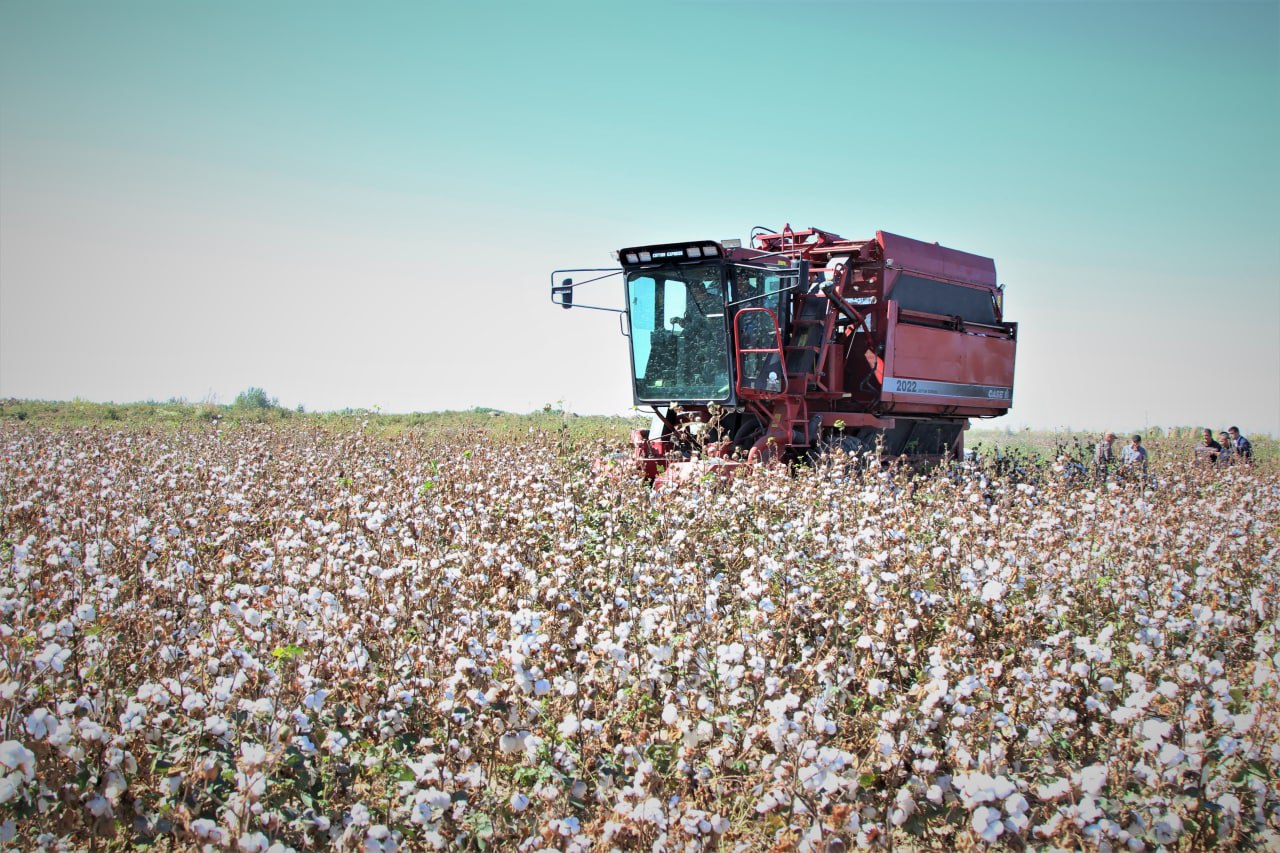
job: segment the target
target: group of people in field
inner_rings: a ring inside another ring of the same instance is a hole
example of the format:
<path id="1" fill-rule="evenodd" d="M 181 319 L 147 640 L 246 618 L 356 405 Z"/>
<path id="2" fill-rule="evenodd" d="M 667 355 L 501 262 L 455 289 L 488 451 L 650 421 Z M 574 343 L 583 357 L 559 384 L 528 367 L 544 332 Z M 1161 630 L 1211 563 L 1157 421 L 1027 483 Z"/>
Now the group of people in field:
<path id="1" fill-rule="evenodd" d="M 1116 438 L 1114 433 L 1106 432 L 1095 448 L 1095 472 L 1104 479 L 1118 460 L 1123 471 L 1145 473 L 1147 468 L 1148 452 L 1142 444 L 1142 437 L 1138 434 L 1132 435 L 1130 442 L 1120 451 L 1118 458 L 1113 446 Z"/>
<path id="2" fill-rule="evenodd" d="M 1216 441 L 1211 429 L 1204 428 L 1201 442 L 1195 449 L 1195 462 L 1200 465 L 1210 466 L 1246 463 L 1252 461 L 1253 451 L 1250 441 L 1240 433 L 1238 427 L 1232 426 L 1227 430 L 1219 432 Z"/>
<path id="3" fill-rule="evenodd" d="M 1207 466 L 1223 466 L 1235 464 L 1247 464 L 1253 460 L 1253 446 L 1235 425 L 1219 433 L 1215 441 L 1212 430 L 1204 428 L 1201 442 L 1195 449 L 1195 464 Z M 1104 479 L 1118 462 L 1120 472 L 1146 473 L 1148 455 L 1140 435 L 1134 434 L 1129 443 L 1117 453 L 1114 447 L 1116 435 L 1107 431 L 1095 447 L 1095 473 Z"/>

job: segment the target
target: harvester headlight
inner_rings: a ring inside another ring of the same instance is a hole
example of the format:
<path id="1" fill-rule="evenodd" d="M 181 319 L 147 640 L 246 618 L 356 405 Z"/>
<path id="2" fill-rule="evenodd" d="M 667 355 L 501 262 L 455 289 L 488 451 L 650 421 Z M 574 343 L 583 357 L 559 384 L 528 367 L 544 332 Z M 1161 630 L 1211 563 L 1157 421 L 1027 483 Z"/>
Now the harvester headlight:
<path id="1" fill-rule="evenodd" d="M 625 257 L 627 263 L 634 264 L 638 262 L 638 257 L 636 253 L 627 253 Z"/>
<path id="2" fill-rule="evenodd" d="M 701 249 L 698 247 L 690 247 L 686 249 L 688 257 L 692 258 L 696 258 L 701 257 L 702 253 Z"/>
<path id="3" fill-rule="evenodd" d="M 652 257 L 650 252 L 646 251 L 641 251 L 638 253 L 640 262 L 647 262 L 651 261 Z"/>

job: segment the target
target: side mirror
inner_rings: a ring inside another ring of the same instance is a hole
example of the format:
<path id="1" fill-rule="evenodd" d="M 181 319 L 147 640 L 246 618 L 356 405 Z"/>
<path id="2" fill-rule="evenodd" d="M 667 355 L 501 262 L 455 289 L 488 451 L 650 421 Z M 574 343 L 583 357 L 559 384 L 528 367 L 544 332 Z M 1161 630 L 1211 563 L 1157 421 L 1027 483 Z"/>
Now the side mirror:
<path id="1" fill-rule="evenodd" d="M 570 277 L 562 280 L 560 285 L 552 287 L 552 301 L 567 310 L 573 307 L 573 281 Z"/>

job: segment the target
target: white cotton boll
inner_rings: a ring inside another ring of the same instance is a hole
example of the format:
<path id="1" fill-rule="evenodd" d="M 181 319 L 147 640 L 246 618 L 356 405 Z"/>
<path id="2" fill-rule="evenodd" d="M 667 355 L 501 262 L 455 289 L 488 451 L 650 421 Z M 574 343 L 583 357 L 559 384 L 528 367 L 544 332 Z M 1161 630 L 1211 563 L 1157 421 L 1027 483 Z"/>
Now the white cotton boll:
<path id="1" fill-rule="evenodd" d="M 745 652 L 745 646 L 737 641 L 731 644 L 718 646 L 717 650 L 717 654 L 720 659 L 727 663 L 737 663 L 743 659 Z"/>
<path id="2" fill-rule="evenodd" d="M 180 772 L 175 772 L 165 777 L 162 784 L 162 789 L 167 797 L 176 797 L 180 792 L 183 779 L 183 774 Z"/>
<path id="3" fill-rule="evenodd" d="M 1141 716 L 1141 712 L 1134 708 L 1126 706 L 1123 706 L 1111 712 L 1111 718 L 1119 725 L 1127 725 L 1135 721 Z"/>
<path id="4" fill-rule="evenodd" d="M 576 695 L 578 691 L 578 686 L 576 682 L 571 680 L 566 680 L 559 687 L 559 691 L 562 696 L 569 697 Z"/>
<path id="5" fill-rule="evenodd" d="M 46 708 L 38 708 L 25 718 L 24 724 L 27 731 L 36 741 L 49 738 L 58 728 L 59 722 Z"/>
<path id="6" fill-rule="evenodd" d="M 245 742 L 241 744 L 241 758 L 239 763 L 241 767 L 250 770 L 263 765 L 267 759 L 267 754 L 265 748 L 257 744 Z"/>
<path id="7" fill-rule="evenodd" d="M 664 663 L 671 660 L 673 653 L 673 648 L 668 645 L 661 646 L 649 645 L 647 650 L 652 660 L 658 663 Z"/>
<path id="8" fill-rule="evenodd" d="M 679 716 L 679 711 L 676 705 L 672 703 L 666 703 L 663 708 L 662 719 L 664 723 L 670 725 L 675 723 Z"/>
<path id="9" fill-rule="evenodd" d="M 814 715 L 811 722 L 813 729 L 817 734 L 824 735 L 832 735 L 836 733 L 837 729 L 835 723 L 827 718 L 820 712 Z"/>
<path id="10" fill-rule="evenodd" d="M 895 797 L 894 805 L 890 814 L 890 822 L 895 826 L 902 826 L 917 810 L 917 805 L 913 798 L 909 789 L 904 787 L 899 789 Z"/>
<path id="11" fill-rule="evenodd" d="M 1106 765 L 1099 765 L 1095 764 L 1082 769 L 1078 775 L 1079 784 L 1082 791 L 1091 796 L 1097 796 L 1106 784 L 1108 769 Z"/>
<path id="12" fill-rule="evenodd" d="M 208 842 L 212 844 L 219 845 L 223 843 L 225 836 L 225 831 L 212 820 L 203 818 L 191 821 L 191 830 L 200 840 Z"/>
<path id="13" fill-rule="evenodd" d="M 979 806 L 973 813 L 971 823 L 974 830 L 989 844 L 994 843 L 1005 830 L 1001 820 L 999 810 L 985 806 Z"/>
<path id="14" fill-rule="evenodd" d="M 1002 775 L 993 778 L 990 785 L 990 789 L 995 799 L 1000 800 L 1007 799 L 1015 793 L 1016 789 L 1010 780 Z"/>
<path id="15" fill-rule="evenodd" d="M 887 691 L 888 687 L 887 681 L 877 678 L 871 678 L 867 684 L 867 691 L 871 696 L 878 697 L 884 696 Z"/>
<path id="16" fill-rule="evenodd" d="M 1238 735 L 1247 735 L 1254 727 L 1257 719 L 1255 713 L 1246 713 L 1231 716 L 1232 722 L 1233 734 Z"/>
<path id="17" fill-rule="evenodd" d="M 528 808 L 530 801 L 528 797 L 523 793 L 518 792 L 513 794 L 510 800 L 510 807 L 517 813 L 522 812 Z"/>
<path id="18" fill-rule="evenodd" d="M 1150 719 L 1143 722 L 1141 728 L 1142 736 L 1146 742 L 1143 748 L 1147 751 L 1156 751 L 1172 729 L 1172 724 L 1161 720 Z"/>
<path id="19" fill-rule="evenodd" d="M 1215 801 L 1222 809 L 1225 816 L 1238 819 L 1241 814 L 1241 802 L 1238 797 L 1231 793 L 1227 793 L 1218 797 Z"/>
<path id="20" fill-rule="evenodd" d="M 570 714 L 558 725 L 558 730 L 561 736 L 568 738 L 576 734 L 581 727 L 577 716 Z"/>
<path id="21" fill-rule="evenodd" d="M 1053 801 L 1067 796 L 1071 791 L 1071 785 L 1068 779 L 1058 779 L 1050 783 L 1042 784 L 1037 787 L 1036 793 L 1039 799 L 1047 801 Z"/>
<path id="22" fill-rule="evenodd" d="M 0 743 L 0 767 L 5 773 L 20 772 L 24 780 L 29 782 L 33 780 L 35 775 L 35 754 L 17 741 L 11 740 Z"/>
<path id="23" fill-rule="evenodd" d="M 37 673 L 51 669 L 56 672 L 62 672 L 72 653 L 71 649 L 65 648 L 57 643 L 48 643 L 34 659 Z"/>
<path id="24" fill-rule="evenodd" d="M 986 773 L 978 772 L 958 773 L 953 777 L 952 781 L 964 805 L 968 808 L 997 799 L 995 780 Z"/>
<path id="25" fill-rule="evenodd" d="M 1161 763 L 1167 766 L 1181 763 L 1186 756 L 1184 752 L 1173 743 L 1166 743 L 1160 750 L 1158 758 Z"/>
<path id="26" fill-rule="evenodd" d="M 121 795 L 126 791 L 128 787 L 127 783 L 121 773 L 115 770 L 110 770 L 106 775 L 106 781 L 102 791 L 109 801 L 113 803 L 118 802 Z"/>
<path id="27" fill-rule="evenodd" d="M 235 775 L 236 788 L 252 801 L 256 801 L 264 794 L 266 785 L 266 776 L 261 773 L 239 771 Z"/>
<path id="28" fill-rule="evenodd" d="M 545 695 L 550 691 L 551 687 L 550 683 L 547 679 L 543 678 L 535 681 L 533 685 L 533 689 L 534 695 L 540 697 Z"/>
<path id="29" fill-rule="evenodd" d="M 1006 591 L 1006 588 L 1004 584 L 994 580 L 990 580 L 985 583 L 981 592 L 981 597 L 984 602 L 998 602 L 1003 598 Z"/>
<path id="30" fill-rule="evenodd" d="M 237 849 L 243 853 L 267 853 L 270 843 L 267 837 L 262 832 L 254 832 L 241 835 L 237 843 Z"/>

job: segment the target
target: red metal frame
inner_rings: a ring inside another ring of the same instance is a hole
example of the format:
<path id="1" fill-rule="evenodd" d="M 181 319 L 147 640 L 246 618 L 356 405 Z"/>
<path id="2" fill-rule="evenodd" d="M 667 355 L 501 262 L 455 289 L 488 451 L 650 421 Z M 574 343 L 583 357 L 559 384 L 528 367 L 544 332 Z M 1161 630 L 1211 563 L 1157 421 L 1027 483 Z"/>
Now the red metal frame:
<path id="1" fill-rule="evenodd" d="M 897 436 L 905 448 L 911 435 L 934 428 L 937 436 L 957 434 L 951 450 L 958 451 L 970 418 L 1003 415 L 1012 405 L 1017 326 L 1004 320 L 1002 290 L 997 284 L 994 260 L 879 230 L 872 239 L 849 240 L 819 228 L 795 230 L 788 225 L 778 232 L 754 234 L 751 248 L 719 248 L 727 263 L 778 263 L 809 272 L 786 303 L 789 321 L 770 307 L 740 307 L 732 322 L 736 392 L 741 412 L 754 414 L 764 431 L 748 450 L 750 462 L 794 456 L 817 445 L 820 433 Z M 674 466 L 666 459 L 677 446 L 672 433 L 653 440 L 643 430 L 634 436 L 635 460 L 648 477 L 658 476 Z M 743 357 L 768 352 L 778 355 L 780 388 L 772 392 L 743 384 Z M 742 321 L 755 313 L 769 316 L 775 330 L 773 348 L 742 347 Z M 902 306 L 896 289 L 908 274 L 917 295 L 911 308 Z M 709 406 L 683 407 L 681 416 L 709 420 Z M 931 305 L 955 307 L 961 315 L 926 309 Z M 947 294 L 930 301 L 932 292 Z"/>

